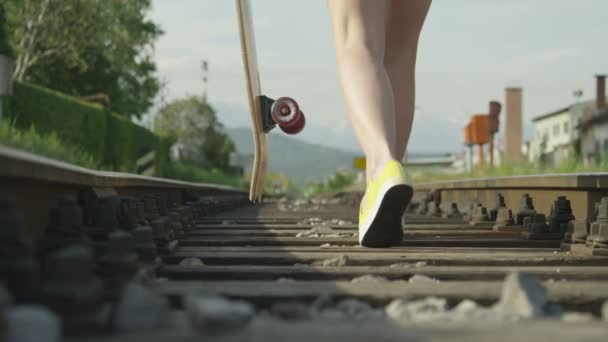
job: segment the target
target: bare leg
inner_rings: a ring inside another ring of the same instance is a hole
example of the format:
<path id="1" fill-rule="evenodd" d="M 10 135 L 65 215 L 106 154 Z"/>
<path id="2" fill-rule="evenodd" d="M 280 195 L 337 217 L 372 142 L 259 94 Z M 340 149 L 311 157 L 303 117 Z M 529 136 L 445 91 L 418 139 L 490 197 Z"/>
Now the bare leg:
<path id="1" fill-rule="evenodd" d="M 402 160 L 409 140 L 414 115 L 415 103 L 415 69 L 418 41 L 425 18 L 432 0 L 419 0 L 413 1 L 391 0 L 391 7 L 388 25 L 386 43 L 384 64 L 392 86 L 394 101 L 396 134 L 395 155 L 397 160 Z"/>
<path id="2" fill-rule="evenodd" d="M 384 65 L 384 56 L 386 37 L 386 25 L 389 15 L 390 0 L 367 1 L 363 0 L 328 0 L 328 6 L 332 20 L 332 25 L 334 33 L 338 68 L 343 94 L 354 130 L 366 156 L 368 181 L 375 178 L 376 174 L 385 163 L 395 158 L 396 135 L 395 126 L 395 111 L 392 87 Z"/>

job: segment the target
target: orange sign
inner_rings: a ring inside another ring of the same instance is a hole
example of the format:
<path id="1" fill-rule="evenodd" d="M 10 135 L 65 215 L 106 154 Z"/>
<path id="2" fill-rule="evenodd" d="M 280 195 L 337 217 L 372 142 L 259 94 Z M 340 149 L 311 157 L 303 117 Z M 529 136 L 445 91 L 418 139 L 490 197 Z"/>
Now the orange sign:
<path id="1" fill-rule="evenodd" d="M 473 115 L 471 119 L 471 144 L 485 144 L 489 142 L 491 138 L 489 128 L 489 115 Z"/>

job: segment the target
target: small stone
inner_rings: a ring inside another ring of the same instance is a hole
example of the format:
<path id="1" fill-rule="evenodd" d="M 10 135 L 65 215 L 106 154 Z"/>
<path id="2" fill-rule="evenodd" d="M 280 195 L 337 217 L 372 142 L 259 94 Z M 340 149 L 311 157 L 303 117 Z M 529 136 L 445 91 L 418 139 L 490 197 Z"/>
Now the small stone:
<path id="1" fill-rule="evenodd" d="M 499 302 L 495 305 L 495 309 L 507 313 L 513 314 L 525 318 L 533 318 L 545 316 L 545 306 L 547 303 L 547 296 L 546 291 L 541 282 L 535 278 L 527 274 L 517 272 L 513 272 L 508 275 L 504 281 L 501 296 Z"/>
<path id="2" fill-rule="evenodd" d="M 322 235 L 323 237 L 334 238 L 348 237 L 352 235 L 351 234 L 339 233 L 333 233 L 331 234 L 326 234 Z"/>
<path id="3" fill-rule="evenodd" d="M 317 225 L 306 231 L 302 231 L 297 233 L 296 237 L 342 237 L 347 236 L 334 230 L 329 227 L 321 225 Z"/>
<path id="4" fill-rule="evenodd" d="M 320 248 L 328 248 L 333 246 L 329 243 L 325 243 L 325 244 L 320 245 Z"/>
<path id="5" fill-rule="evenodd" d="M 3 320 L 2 318 L 5 311 L 10 305 L 12 301 L 12 299 L 6 288 L 2 282 L 0 282 L 0 329 L 2 326 Z"/>
<path id="6" fill-rule="evenodd" d="M 184 258 L 181 262 L 180 260 L 179 266 L 186 267 L 198 267 L 206 265 L 200 260 L 202 259 L 199 258 L 191 257 L 189 258 Z"/>
<path id="7" fill-rule="evenodd" d="M 345 315 L 347 317 L 351 319 L 363 319 L 367 318 L 373 310 L 371 306 L 367 303 L 357 299 L 351 298 L 343 300 L 336 305 L 336 308 L 342 311 Z"/>
<path id="8" fill-rule="evenodd" d="M 349 263 L 349 258 L 345 255 L 341 255 L 336 257 L 328 259 L 317 261 L 313 263 L 314 266 L 331 267 L 340 267 L 347 266 Z"/>
<path id="9" fill-rule="evenodd" d="M 465 299 L 460 302 L 453 310 L 453 311 L 458 312 L 471 312 L 478 309 L 479 307 L 476 302 L 473 301 L 469 299 Z"/>
<path id="10" fill-rule="evenodd" d="M 185 311 L 181 310 L 171 310 L 170 313 L 168 327 L 169 325 L 168 331 L 172 334 L 178 334 L 182 336 L 190 335 L 191 331 L 189 322 L 188 317 Z"/>
<path id="11" fill-rule="evenodd" d="M 303 303 L 299 302 L 281 302 L 273 304 L 270 310 L 271 314 L 284 320 L 309 320 L 312 316 L 311 308 L 307 305 Z"/>
<path id="12" fill-rule="evenodd" d="M 429 297 L 421 300 L 411 301 L 407 299 L 395 299 L 385 307 L 385 312 L 388 317 L 395 320 L 407 322 L 408 321 L 428 321 L 437 319 L 439 317 L 444 317 L 447 311 L 447 302 L 445 298 Z"/>
<path id="13" fill-rule="evenodd" d="M 412 263 L 396 263 L 394 264 L 389 265 L 389 268 L 409 268 L 415 265 L 411 264 Z"/>
<path id="14" fill-rule="evenodd" d="M 13 307 L 6 312 L 7 326 L 4 342 L 58 342 L 62 341 L 62 330 L 61 321 L 59 317 L 51 311 L 42 306 L 26 305 Z"/>
<path id="15" fill-rule="evenodd" d="M 427 262 L 423 261 L 420 261 L 415 263 L 415 267 L 423 267 L 427 266 Z"/>
<path id="16" fill-rule="evenodd" d="M 564 322 L 571 323 L 593 322 L 595 319 L 593 315 L 589 313 L 577 312 L 566 312 L 562 314 L 561 319 Z"/>
<path id="17" fill-rule="evenodd" d="M 155 330 L 166 328 L 169 317 L 170 308 L 167 299 L 161 294 L 137 283 L 131 282 L 124 288 L 119 302 L 117 305 L 114 322 L 115 329 L 120 332 L 133 332 Z"/>
<path id="18" fill-rule="evenodd" d="M 316 313 L 315 314 L 315 318 L 320 320 L 327 321 L 338 321 L 346 319 L 346 315 L 340 310 L 332 308 L 327 308 L 329 309 L 324 309 Z"/>
<path id="19" fill-rule="evenodd" d="M 439 283 L 440 281 L 436 279 L 423 275 L 416 274 L 409 278 L 408 282 L 411 283 Z"/>
<path id="20" fill-rule="evenodd" d="M 276 280 L 277 283 L 295 283 L 296 281 L 296 280 L 292 278 L 282 277 Z"/>
<path id="21" fill-rule="evenodd" d="M 468 299 L 464 299 L 448 314 L 448 319 L 452 321 L 459 321 L 461 322 L 474 320 L 475 321 L 510 321 L 515 320 L 513 316 L 501 312 L 497 310 L 487 308 L 479 306 L 476 302 Z"/>
<path id="22" fill-rule="evenodd" d="M 311 308 L 315 311 L 321 311 L 321 310 L 329 308 L 334 307 L 334 302 L 332 298 L 328 295 L 324 294 L 322 294 L 314 300 L 315 301 L 311 304 Z"/>
<path id="23" fill-rule="evenodd" d="M 301 206 L 311 203 L 312 205 L 312 201 L 307 200 L 303 199 L 299 199 L 295 201 L 292 203 L 296 206 Z"/>
<path id="24" fill-rule="evenodd" d="M 243 328 L 247 325 L 255 313 L 253 306 L 246 302 L 229 300 L 221 297 L 187 296 L 184 300 L 185 309 L 190 319 L 192 329 L 200 334 L 217 334 L 232 331 Z"/>
<path id="25" fill-rule="evenodd" d="M 384 277 L 367 274 L 367 275 L 360 276 L 352 279 L 350 283 L 377 283 L 388 282 L 388 279 Z"/>

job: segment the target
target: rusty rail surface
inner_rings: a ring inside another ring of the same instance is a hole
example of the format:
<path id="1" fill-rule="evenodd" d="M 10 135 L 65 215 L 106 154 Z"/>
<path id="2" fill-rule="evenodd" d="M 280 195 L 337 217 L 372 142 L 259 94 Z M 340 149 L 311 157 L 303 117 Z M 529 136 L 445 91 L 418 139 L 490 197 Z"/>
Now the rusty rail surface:
<path id="1" fill-rule="evenodd" d="M 91 171 L 0 147 L 0 273 L 6 289 L 0 288 L 0 322 L 15 323 L 14 311 L 30 303 L 45 305 L 59 321 L 68 340 L 129 341 L 184 341 L 205 339 L 266 341 L 280 338 L 298 341 L 347 339 L 420 340 L 501 341 L 542 335 L 561 342 L 574 339 L 603 340 L 608 332 L 608 325 L 600 321 L 608 308 L 608 175 L 600 174 L 517 177 L 422 184 L 417 186 L 415 199 L 403 219 L 404 239 L 401 246 L 387 249 L 365 249 L 357 245 L 357 209 L 361 194 L 347 193 L 310 200 L 268 200 L 255 205 L 248 203 L 246 192 L 228 187 L 172 181 L 126 174 Z M 14 304 L 7 304 L 3 291 L 11 294 Z"/>

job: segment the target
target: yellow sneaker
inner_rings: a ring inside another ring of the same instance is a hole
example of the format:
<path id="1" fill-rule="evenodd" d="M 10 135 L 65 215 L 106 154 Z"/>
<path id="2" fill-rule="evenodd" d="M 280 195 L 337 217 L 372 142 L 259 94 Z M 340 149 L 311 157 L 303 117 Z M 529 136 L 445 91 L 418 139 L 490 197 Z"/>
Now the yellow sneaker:
<path id="1" fill-rule="evenodd" d="M 368 185 L 364 199 L 365 203 L 361 203 L 359 215 L 359 241 L 362 246 L 369 247 L 387 247 L 399 245 L 403 238 L 403 234 L 401 222 L 402 216 L 413 195 L 413 188 L 406 184 L 405 179 L 405 172 L 402 166 L 399 162 L 393 160 L 385 163 L 376 180 L 372 181 Z"/>

